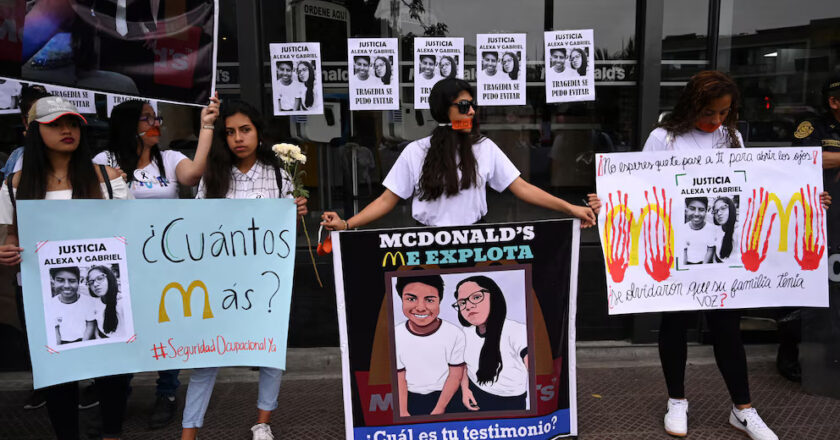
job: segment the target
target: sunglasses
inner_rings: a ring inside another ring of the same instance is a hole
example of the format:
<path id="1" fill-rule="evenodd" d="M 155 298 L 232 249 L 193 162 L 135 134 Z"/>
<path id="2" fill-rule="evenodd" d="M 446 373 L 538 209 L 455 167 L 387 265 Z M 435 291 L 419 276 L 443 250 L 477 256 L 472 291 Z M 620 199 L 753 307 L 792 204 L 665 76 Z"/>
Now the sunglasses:
<path id="1" fill-rule="evenodd" d="M 157 116 L 157 117 L 145 115 L 145 116 L 140 116 L 139 121 L 144 122 L 152 126 L 155 122 L 159 123 L 163 123 L 163 119 L 161 116 Z"/>
<path id="2" fill-rule="evenodd" d="M 460 113 L 465 115 L 468 114 L 471 107 L 477 111 L 477 105 L 475 101 L 467 100 L 462 100 L 455 103 L 451 104 L 453 106 L 457 106 Z"/>

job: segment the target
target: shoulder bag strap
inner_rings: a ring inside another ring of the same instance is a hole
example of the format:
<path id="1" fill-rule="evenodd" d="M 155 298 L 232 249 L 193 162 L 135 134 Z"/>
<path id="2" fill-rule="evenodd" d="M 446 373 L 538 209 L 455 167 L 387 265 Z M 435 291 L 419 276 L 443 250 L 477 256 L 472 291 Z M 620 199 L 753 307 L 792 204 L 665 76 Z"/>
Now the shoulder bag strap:
<path id="1" fill-rule="evenodd" d="M 107 169 L 105 165 L 99 165 L 100 171 L 107 189 L 108 195 L 108 199 L 113 199 L 113 189 L 110 182 L 107 171 Z"/>
<path id="2" fill-rule="evenodd" d="M 9 196 L 13 209 L 14 210 L 16 210 L 16 203 L 15 194 L 13 188 L 13 179 L 14 173 L 13 173 L 6 177 L 6 183 Z"/>

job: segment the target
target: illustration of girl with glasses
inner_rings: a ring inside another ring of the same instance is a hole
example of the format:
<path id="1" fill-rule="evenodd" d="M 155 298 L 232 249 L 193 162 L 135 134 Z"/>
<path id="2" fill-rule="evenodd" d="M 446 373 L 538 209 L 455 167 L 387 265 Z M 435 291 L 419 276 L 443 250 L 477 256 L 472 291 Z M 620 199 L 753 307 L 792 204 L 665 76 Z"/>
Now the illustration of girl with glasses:
<path id="1" fill-rule="evenodd" d="M 380 218 L 392 210 L 400 199 L 412 199 L 412 216 L 417 223 L 429 226 L 458 226 L 483 222 L 487 212 L 486 185 L 499 192 L 509 188 L 518 198 L 532 204 L 564 213 L 581 219 L 583 227 L 595 225 L 595 216 L 590 208 L 571 204 L 548 193 L 524 180 L 515 166 L 494 142 L 480 133 L 473 88 L 463 79 L 449 78 L 438 81 L 431 90 L 429 100 L 431 116 L 439 123 L 430 136 L 413 142 L 406 146 L 384 180 L 385 192 L 346 222 L 334 212 L 322 213 L 322 225 L 329 230 L 341 230 L 363 226 Z"/>
<path id="2" fill-rule="evenodd" d="M 97 333 L 97 338 L 107 338 L 118 334 L 119 325 L 122 320 L 123 312 L 122 307 L 118 304 L 119 300 L 119 288 L 117 279 L 112 270 L 105 266 L 94 266 L 89 269 L 86 278 L 88 291 L 92 297 L 100 301 L 94 301 L 95 306 L 95 310 Z"/>
<path id="3" fill-rule="evenodd" d="M 527 325 L 506 318 L 507 314 L 507 305 L 503 294 L 497 283 L 487 276 L 471 276 L 459 282 L 455 292 L 456 302 L 451 305 L 459 312 L 458 319 L 465 328 L 466 343 L 464 357 L 467 364 L 467 373 L 461 381 L 462 402 L 469 411 L 527 410 L 527 394 L 529 375 L 527 332 Z"/>

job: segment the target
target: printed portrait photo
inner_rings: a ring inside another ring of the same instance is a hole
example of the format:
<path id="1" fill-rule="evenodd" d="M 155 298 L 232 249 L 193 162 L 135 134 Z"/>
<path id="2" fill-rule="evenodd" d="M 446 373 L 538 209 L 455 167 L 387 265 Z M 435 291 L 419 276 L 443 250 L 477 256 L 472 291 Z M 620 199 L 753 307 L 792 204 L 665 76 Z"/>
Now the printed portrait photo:
<path id="1" fill-rule="evenodd" d="M 116 239 L 107 239 L 109 244 L 82 250 L 74 244 L 81 241 L 50 242 L 38 251 L 48 253 L 40 262 L 47 344 L 56 351 L 117 342 L 124 342 L 134 335 L 134 330 L 128 280 L 125 268 L 125 245 Z M 77 264 L 68 264 L 71 260 Z"/>
<path id="2" fill-rule="evenodd" d="M 688 197 L 684 199 L 684 221 L 682 227 L 678 229 L 676 238 L 677 242 L 677 255 L 684 265 L 705 265 L 723 263 L 740 264 L 740 244 L 741 225 L 739 217 L 739 195 L 721 195 L 712 197 Z"/>
<path id="3" fill-rule="evenodd" d="M 378 85 L 382 85 L 386 86 L 392 84 L 393 76 L 393 56 L 380 56 L 375 57 L 373 61 L 373 75 Z"/>
<path id="4" fill-rule="evenodd" d="M 424 417 L 439 420 L 487 416 L 487 411 L 508 414 L 528 411 L 536 406 L 531 402 L 535 373 L 528 365 L 533 365 L 528 320 L 527 292 L 530 288 L 529 271 L 523 266 L 502 267 L 494 266 L 483 269 L 417 270 L 389 273 L 387 282 L 392 291 L 390 297 L 393 320 L 392 346 L 393 351 L 395 419 Z"/>

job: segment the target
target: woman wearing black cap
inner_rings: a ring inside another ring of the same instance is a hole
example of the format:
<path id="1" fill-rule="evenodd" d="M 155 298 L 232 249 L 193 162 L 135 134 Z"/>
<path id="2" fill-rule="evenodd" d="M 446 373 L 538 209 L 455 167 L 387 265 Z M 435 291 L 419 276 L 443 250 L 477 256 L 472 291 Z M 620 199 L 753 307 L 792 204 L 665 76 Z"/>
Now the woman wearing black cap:
<path id="1" fill-rule="evenodd" d="M 465 80 L 449 78 L 437 82 L 428 96 L 432 115 L 440 124 L 430 136 L 410 143 L 403 151 L 383 182 L 386 190 L 358 214 L 345 221 L 334 212 L 324 212 L 321 223 L 329 230 L 341 230 L 363 226 L 380 218 L 392 210 L 399 200 L 412 198 L 412 215 L 417 222 L 428 226 L 443 226 L 466 225 L 481 221 L 487 212 L 485 184 L 500 192 L 508 188 L 520 199 L 529 203 L 565 213 L 581 219 L 583 228 L 595 225 L 595 217 L 590 208 L 573 205 L 549 194 L 522 179 L 518 170 L 493 141 L 480 134 L 475 112 L 474 90 Z"/>

